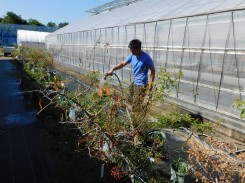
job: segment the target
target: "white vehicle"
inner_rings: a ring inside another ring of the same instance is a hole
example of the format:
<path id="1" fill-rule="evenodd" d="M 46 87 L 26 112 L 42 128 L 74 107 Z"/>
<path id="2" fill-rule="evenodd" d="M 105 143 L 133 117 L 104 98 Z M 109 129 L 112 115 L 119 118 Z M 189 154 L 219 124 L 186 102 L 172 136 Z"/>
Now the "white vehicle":
<path id="1" fill-rule="evenodd" d="M 16 47 L 3 47 L 4 58 L 5 57 L 9 55 L 11 55 L 15 48 Z"/>

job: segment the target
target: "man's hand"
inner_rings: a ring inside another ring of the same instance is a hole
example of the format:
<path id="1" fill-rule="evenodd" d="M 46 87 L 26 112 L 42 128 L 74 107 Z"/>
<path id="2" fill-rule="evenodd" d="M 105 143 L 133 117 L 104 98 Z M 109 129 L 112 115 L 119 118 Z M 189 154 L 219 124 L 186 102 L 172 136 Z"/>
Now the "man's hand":
<path id="1" fill-rule="evenodd" d="M 149 83 L 148 86 L 147 90 L 150 92 L 151 92 L 153 88 L 153 84 L 151 83 Z"/>
<path id="2" fill-rule="evenodd" d="M 124 66 L 128 64 L 126 63 L 128 62 L 124 61 L 118 64 L 112 69 L 107 73 L 106 73 L 105 77 L 113 75 L 113 72 L 124 67 Z"/>
<path id="3" fill-rule="evenodd" d="M 149 70 L 151 70 L 150 79 L 150 81 L 148 85 L 148 91 L 151 92 L 154 84 L 155 74 L 155 68 L 153 67 Z"/>
<path id="4" fill-rule="evenodd" d="M 105 77 L 110 76 L 114 75 L 113 74 L 113 71 L 115 70 L 111 69 L 108 73 L 106 73 Z"/>

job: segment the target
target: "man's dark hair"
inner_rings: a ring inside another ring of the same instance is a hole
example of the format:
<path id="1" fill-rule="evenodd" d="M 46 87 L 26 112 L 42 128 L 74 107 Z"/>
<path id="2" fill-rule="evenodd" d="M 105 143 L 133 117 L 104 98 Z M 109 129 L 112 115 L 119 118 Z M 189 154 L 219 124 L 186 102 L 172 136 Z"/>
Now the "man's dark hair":
<path id="1" fill-rule="evenodd" d="M 130 49 L 141 49 L 141 44 L 142 44 L 140 40 L 136 39 L 134 39 L 131 41 L 130 42 L 128 46 Z"/>

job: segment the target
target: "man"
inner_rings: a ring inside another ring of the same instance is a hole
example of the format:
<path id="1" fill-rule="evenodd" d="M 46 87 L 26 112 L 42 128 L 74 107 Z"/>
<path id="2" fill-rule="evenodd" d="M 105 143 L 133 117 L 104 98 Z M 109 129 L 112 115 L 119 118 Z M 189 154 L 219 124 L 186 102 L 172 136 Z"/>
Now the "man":
<path id="1" fill-rule="evenodd" d="M 122 62 L 118 64 L 107 73 L 106 76 L 111 75 L 115 71 L 122 68 L 128 64 L 131 63 L 133 71 L 134 77 L 134 82 L 131 88 L 132 100 L 132 111 L 134 112 L 138 112 L 143 110 L 142 108 L 142 104 L 147 91 L 149 92 L 152 90 L 155 77 L 155 70 L 153 62 L 151 58 L 146 52 L 142 51 L 141 46 L 141 41 L 137 39 L 135 39 L 130 42 L 128 47 L 129 47 L 132 54 L 131 54 Z M 150 75 L 150 79 L 148 82 L 148 73 L 149 69 L 151 71 Z"/>

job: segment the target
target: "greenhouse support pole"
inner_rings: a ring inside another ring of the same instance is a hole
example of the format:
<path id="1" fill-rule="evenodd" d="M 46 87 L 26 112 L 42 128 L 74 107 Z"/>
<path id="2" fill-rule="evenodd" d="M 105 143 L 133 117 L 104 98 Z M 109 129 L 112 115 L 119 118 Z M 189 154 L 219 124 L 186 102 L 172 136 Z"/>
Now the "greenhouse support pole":
<path id="1" fill-rule="evenodd" d="M 94 36 L 95 40 L 94 38 L 95 44 L 93 51 L 94 52 L 93 57 L 93 72 L 95 69 L 94 63 L 95 61 L 95 51 L 97 46 L 98 40 L 97 39 L 97 35 L 95 30 L 93 30 L 94 32 Z M 93 37 L 92 34 L 91 36 Z M 92 41 L 92 38 L 91 39 Z"/>
<path id="2" fill-rule="evenodd" d="M 216 105 L 216 109 L 218 109 L 219 102 L 221 89 L 221 86 L 223 82 L 224 77 L 224 73 L 225 65 L 227 58 L 227 49 L 229 42 L 231 32 L 232 26 L 232 14 L 230 18 L 230 23 L 228 32 L 226 41 L 224 53 L 223 60 L 222 68 L 221 72 L 221 76 L 219 86 L 217 101 Z"/>
<path id="3" fill-rule="evenodd" d="M 74 45 L 75 41 L 75 37 L 76 39 L 75 35 L 73 35 L 73 43 L 72 47 L 73 47 L 72 53 L 73 61 L 73 66 L 77 65 L 75 64 L 76 58 L 75 43 Z M 76 33 L 72 33 L 74 34 Z"/>
<path id="4" fill-rule="evenodd" d="M 145 48 L 147 48 L 146 34 L 145 22 L 143 28 L 144 26 L 144 32 L 143 41 L 145 44 Z"/>
<path id="5" fill-rule="evenodd" d="M 105 47 L 103 50 L 103 74 L 105 74 Z M 105 41 L 107 37 L 107 33 L 106 35 L 107 31 L 106 30 L 108 29 L 104 29 L 105 37 L 104 35 L 104 39 Z"/>
<path id="6" fill-rule="evenodd" d="M 165 72 L 167 72 L 167 66 L 169 54 L 169 47 L 170 37 L 172 26 L 172 20 L 170 20 L 169 30 L 168 35 L 167 48 L 166 57 L 165 66 L 164 70 L 165 68 Z"/>
<path id="7" fill-rule="evenodd" d="M 239 70 L 238 60 L 237 55 L 236 46 L 237 48 L 236 42 L 235 29 L 234 16 L 234 12 L 232 12 L 232 24 L 233 38 L 234 48 L 235 56 L 236 70 L 236 74 L 238 79 L 238 83 L 239 93 L 240 100 L 242 100 L 241 89 L 239 73 L 240 73 Z"/>
<path id="8" fill-rule="evenodd" d="M 180 64 L 180 71 L 182 68 L 183 61 L 185 49 L 184 47 L 186 39 L 187 30 L 188 24 L 188 16 L 186 19 L 185 28 L 183 40 L 182 45 L 181 61 Z M 176 91 L 176 96 L 178 99 L 179 95 L 178 97 L 180 82 L 180 78 L 179 78 Z"/>
<path id="9" fill-rule="evenodd" d="M 109 56 L 108 60 L 109 58 L 108 63 L 108 71 L 110 71 L 110 68 L 112 56 L 112 49 L 110 49 L 108 50 Z M 113 28 L 110 30 L 112 30 L 111 33 L 111 37 L 112 43 L 108 43 L 110 44 L 108 45 L 110 48 L 111 44 L 115 43 L 114 42 L 114 37 Z M 113 52 L 114 54 L 114 49 Z"/>
<path id="10" fill-rule="evenodd" d="M 101 44 L 99 44 L 99 51 L 100 59 L 100 63 L 103 63 L 103 57 L 100 55 L 102 55 L 102 51 Z M 103 68 L 101 68 L 101 65 L 103 64 L 99 64 L 99 68 L 100 72 L 103 72 Z M 100 28 L 99 30 L 100 34 L 100 37 L 102 37 L 102 33 Z M 101 39 L 100 42 L 102 41 Z"/>
<path id="11" fill-rule="evenodd" d="M 196 88 L 194 92 L 193 90 L 194 98 L 194 103 L 196 103 L 197 98 L 197 94 L 196 94 L 199 88 L 199 83 L 201 75 L 201 70 L 203 59 L 204 50 L 205 42 L 207 34 L 207 32 L 209 21 L 209 15 L 207 15 L 206 22 L 206 23 L 203 39 L 201 49 L 200 58 L 198 70 L 198 74 Z M 209 48 L 210 50 L 210 47 Z"/>
<path id="12" fill-rule="evenodd" d="M 157 32 L 157 26 L 158 26 L 157 22 L 155 22 L 155 26 L 154 37 L 153 50 L 153 60 L 155 63 L 156 55 L 156 45 L 158 45 L 157 42 L 156 38 Z"/>
<path id="13" fill-rule="evenodd" d="M 126 38 L 125 36 L 125 43 L 126 41 L 125 45 L 127 45 L 129 41 L 128 38 L 127 26 L 123 26 L 125 27 L 125 34 Z M 123 75 L 123 70 L 125 69 L 121 69 L 121 77 L 123 81 L 124 76 Z M 123 49 L 123 56 L 125 52 L 126 55 L 125 50 L 125 49 Z"/>
<path id="14" fill-rule="evenodd" d="M 213 65 L 213 60 L 211 52 L 211 48 L 210 50 L 211 46 L 211 38 L 210 33 L 211 35 L 210 30 L 209 28 L 209 35 L 208 33 L 209 37 L 209 55 L 210 59 L 209 57 L 211 63 L 212 77 L 213 81 L 213 85 L 214 99 L 216 100 L 214 100 L 216 104 L 217 100 L 216 91 L 215 92 L 216 88 L 215 86 L 214 71 L 213 67 L 214 63 Z"/>
<path id="15" fill-rule="evenodd" d="M 116 58 L 115 62 L 117 65 L 118 61 L 118 46 L 116 46 Z M 116 45 L 120 44 L 119 43 L 119 25 L 117 28 L 117 44 Z"/>

